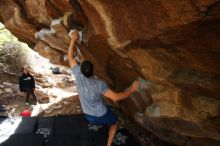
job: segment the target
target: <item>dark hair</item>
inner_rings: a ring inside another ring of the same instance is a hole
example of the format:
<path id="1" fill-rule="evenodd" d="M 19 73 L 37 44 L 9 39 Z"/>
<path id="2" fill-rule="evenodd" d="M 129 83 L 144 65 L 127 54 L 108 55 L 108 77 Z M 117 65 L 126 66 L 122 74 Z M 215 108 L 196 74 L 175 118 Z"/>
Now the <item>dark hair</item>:
<path id="1" fill-rule="evenodd" d="M 93 74 L 93 65 L 90 61 L 86 60 L 82 62 L 81 66 L 81 70 L 82 74 L 86 77 L 91 77 Z"/>
<path id="2" fill-rule="evenodd" d="M 24 74 L 23 70 L 25 69 L 28 70 L 28 74 L 30 74 L 28 68 L 26 67 L 22 67 L 21 71 L 22 73 L 23 74 Z"/>

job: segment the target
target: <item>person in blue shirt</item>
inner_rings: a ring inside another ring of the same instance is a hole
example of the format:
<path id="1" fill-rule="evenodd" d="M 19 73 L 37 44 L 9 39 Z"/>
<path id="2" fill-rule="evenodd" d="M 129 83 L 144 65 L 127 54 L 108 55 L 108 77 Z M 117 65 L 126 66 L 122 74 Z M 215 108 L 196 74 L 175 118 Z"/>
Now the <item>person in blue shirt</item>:
<path id="1" fill-rule="evenodd" d="M 110 126 L 109 131 L 107 146 L 111 146 L 114 136 L 117 130 L 117 118 L 113 112 L 111 110 L 104 102 L 102 96 L 103 95 L 111 100 L 115 102 L 126 98 L 136 91 L 139 85 L 139 81 L 134 81 L 130 87 L 130 88 L 126 90 L 123 92 L 117 93 L 111 90 L 104 81 L 101 80 L 96 78 L 93 74 L 93 69 L 94 71 L 93 65 L 90 61 L 86 60 L 81 63 L 81 65 L 78 65 L 76 60 L 73 57 L 74 53 L 76 50 L 75 44 L 78 39 L 78 32 L 74 31 L 72 34 L 68 52 L 68 58 L 69 64 L 72 70 L 73 75 L 74 75 L 76 80 L 76 84 L 82 108 L 84 114 L 86 119 L 93 124 L 106 125 Z"/>

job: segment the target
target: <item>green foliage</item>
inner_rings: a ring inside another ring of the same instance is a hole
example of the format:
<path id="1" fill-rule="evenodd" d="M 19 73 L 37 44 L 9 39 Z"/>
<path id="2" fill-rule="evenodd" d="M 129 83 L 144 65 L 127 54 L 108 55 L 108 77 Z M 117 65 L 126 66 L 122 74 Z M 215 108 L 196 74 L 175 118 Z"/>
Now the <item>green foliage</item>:
<path id="1" fill-rule="evenodd" d="M 30 48 L 25 44 L 18 41 L 18 39 L 14 36 L 0 23 L 0 73 L 8 72 L 9 73 L 19 73 L 20 68 L 25 64 L 26 60 L 26 53 L 27 55 L 30 51 Z"/>
<path id="2" fill-rule="evenodd" d="M 17 42 L 18 41 L 17 38 L 12 35 L 8 30 L 3 27 L 0 26 L 0 45 L 1 47 L 4 43 L 11 42 Z"/>

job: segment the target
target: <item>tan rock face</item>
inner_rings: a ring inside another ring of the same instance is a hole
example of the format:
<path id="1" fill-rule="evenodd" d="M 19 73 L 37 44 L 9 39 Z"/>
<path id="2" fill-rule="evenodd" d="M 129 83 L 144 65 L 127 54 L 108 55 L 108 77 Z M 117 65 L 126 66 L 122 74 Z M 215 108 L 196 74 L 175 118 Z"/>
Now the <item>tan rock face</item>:
<path id="1" fill-rule="evenodd" d="M 20 39 L 32 46 L 37 51 L 48 58 L 54 63 L 68 65 L 66 61 L 66 55 L 70 39 L 68 34 L 71 29 L 80 29 L 82 32 L 82 39 L 78 45 L 80 49 L 80 58 L 90 59 L 95 64 L 95 73 L 117 91 L 120 91 L 128 87 L 132 81 L 138 78 L 143 78 L 141 88 L 134 95 L 116 105 L 120 107 L 146 129 L 152 132 L 162 139 L 178 145 L 204 146 L 211 145 L 215 146 L 220 145 L 220 101 L 219 97 L 220 93 L 220 28 L 220 5 L 219 0 L 182 0 L 178 1 L 146 0 L 137 0 L 123 1 L 113 0 L 109 1 L 95 0 L 37 0 L 33 2 L 30 0 L 21 1 L 15 0 L 0 0 L 0 21 L 4 23 L 8 29 Z M 134 118 L 138 115 L 138 119 Z"/>

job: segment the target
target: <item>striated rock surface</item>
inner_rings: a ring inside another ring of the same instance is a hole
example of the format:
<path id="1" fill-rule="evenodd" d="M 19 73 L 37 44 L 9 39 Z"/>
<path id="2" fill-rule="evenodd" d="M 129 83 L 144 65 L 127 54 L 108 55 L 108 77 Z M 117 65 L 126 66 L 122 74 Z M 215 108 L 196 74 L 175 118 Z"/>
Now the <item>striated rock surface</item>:
<path id="1" fill-rule="evenodd" d="M 90 59 L 95 65 L 95 73 L 117 91 L 127 88 L 131 82 L 139 77 L 144 79 L 141 87 L 138 92 L 116 105 L 146 129 L 152 132 L 160 138 L 177 145 L 204 146 L 210 145 L 215 146 L 220 145 L 220 63 L 220 4 L 219 0 L 181 0 L 177 1 L 147 0 L 133 0 L 125 1 L 113 0 L 109 1 L 105 0 L 26 0 L 22 1 L 18 0 L 0 0 L 0 21 L 16 36 L 22 41 L 26 42 L 42 55 L 47 57 L 54 63 L 67 65 L 66 59 L 66 55 L 70 39 L 68 34 L 71 29 L 80 29 L 82 33 L 82 38 L 78 45 L 80 49 L 77 54 L 79 58 L 83 58 Z"/>

